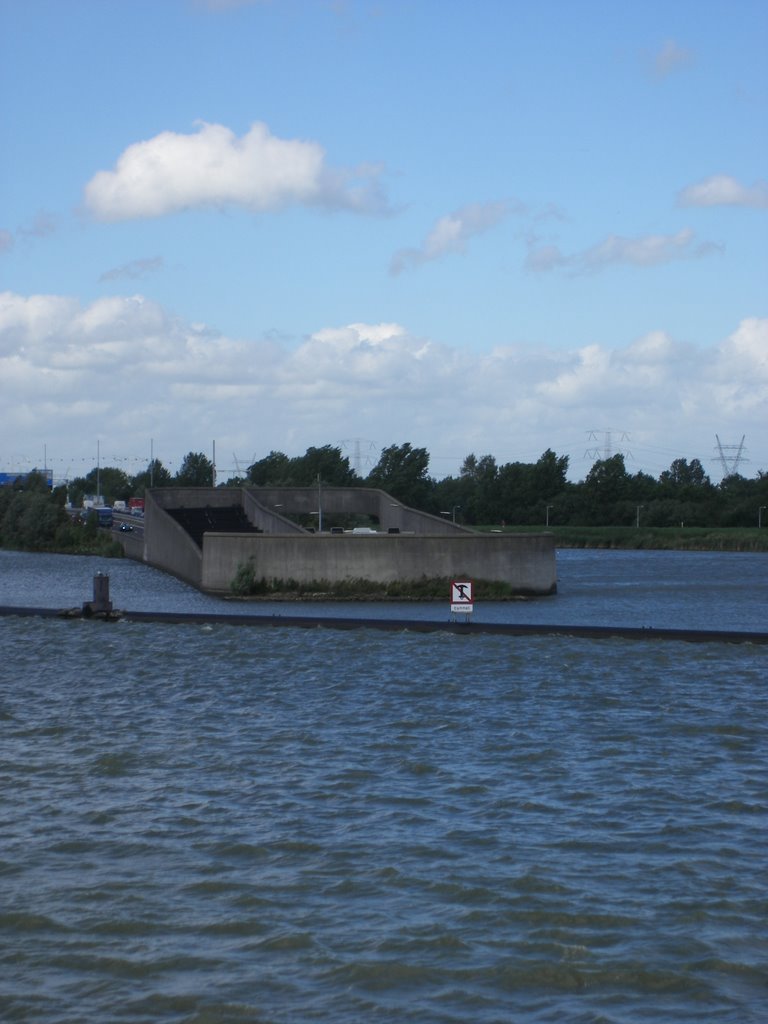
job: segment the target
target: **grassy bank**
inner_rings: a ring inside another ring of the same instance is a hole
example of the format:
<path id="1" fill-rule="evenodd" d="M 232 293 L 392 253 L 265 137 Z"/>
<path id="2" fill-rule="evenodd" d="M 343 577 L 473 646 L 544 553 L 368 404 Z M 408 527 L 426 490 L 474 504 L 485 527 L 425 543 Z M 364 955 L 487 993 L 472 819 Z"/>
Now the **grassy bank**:
<path id="1" fill-rule="evenodd" d="M 424 577 L 414 580 L 404 580 L 382 583 L 364 579 L 351 579 L 335 582 L 320 580 L 301 582 L 291 579 L 266 579 L 255 575 L 252 563 L 248 563 L 240 567 L 231 586 L 232 595 L 237 598 L 254 600 L 311 601 L 422 601 L 449 600 L 451 580 L 444 578 L 432 578 Z M 473 580 L 475 600 L 497 601 L 525 599 L 526 595 L 514 590 L 509 584 L 499 581 Z"/>
<path id="2" fill-rule="evenodd" d="M 95 535 L 86 535 L 81 529 L 79 532 L 65 532 L 48 541 L 38 541 L 34 543 L 9 543 L 0 541 L 0 549 L 37 553 L 94 556 L 105 558 L 124 558 L 124 551 L 122 545 L 112 537 L 110 531 L 100 531 Z"/>
<path id="3" fill-rule="evenodd" d="M 617 527 L 531 526 L 509 527 L 500 532 L 510 533 L 550 532 L 555 536 L 556 546 L 562 548 L 637 549 L 711 551 L 768 552 L 768 527 L 762 529 L 754 528 L 652 527 Z M 478 527 L 479 532 L 499 532 L 499 527 Z"/>

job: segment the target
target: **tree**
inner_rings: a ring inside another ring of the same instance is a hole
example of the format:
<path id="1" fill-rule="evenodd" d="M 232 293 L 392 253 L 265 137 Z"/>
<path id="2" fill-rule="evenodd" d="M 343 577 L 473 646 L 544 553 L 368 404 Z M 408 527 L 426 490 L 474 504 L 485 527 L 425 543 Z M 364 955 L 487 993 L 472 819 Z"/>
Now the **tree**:
<path id="1" fill-rule="evenodd" d="M 684 458 L 678 458 L 673 461 L 668 470 L 662 472 L 659 477 L 660 483 L 670 485 L 675 488 L 692 487 L 700 487 L 711 483 L 699 459 L 693 458 L 690 463 Z"/>
<path id="2" fill-rule="evenodd" d="M 457 513 L 456 518 L 469 525 L 482 524 L 496 521 L 494 513 L 488 510 L 495 498 L 491 492 L 495 486 L 497 470 L 495 459 L 490 454 L 479 458 L 473 453 L 465 457 L 458 477 L 449 477 L 433 482 L 432 498 L 437 510 L 452 516 Z"/>
<path id="3" fill-rule="evenodd" d="M 537 492 L 538 501 L 547 501 L 554 498 L 566 488 L 566 478 L 569 462 L 568 456 L 558 456 L 551 449 L 547 449 L 540 457 L 534 467 L 533 484 Z"/>
<path id="4" fill-rule="evenodd" d="M 524 524 L 536 521 L 541 523 L 541 516 L 535 512 L 539 497 L 534 480 L 534 465 L 519 462 L 505 464 L 499 469 L 498 480 L 500 515 L 507 523 Z"/>
<path id="5" fill-rule="evenodd" d="M 13 548 L 35 551 L 45 550 L 50 547 L 59 527 L 68 522 L 68 517 L 62 505 L 53 499 L 50 492 L 33 489 L 29 491 L 16 491 L 4 512 L 0 526 L 0 539 L 3 545 Z"/>
<path id="6" fill-rule="evenodd" d="M 282 452 L 272 450 L 267 456 L 251 465 L 247 472 L 247 479 L 250 484 L 257 486 L 290 486 L 290 458 Z"/>
<path id="7" fill-rule="evenodd" d="M 131 496 L 142 496 L 145 490 L 151 487 L 169 487 L 173 482 L 173 476 L 160 460 L 154 459 L 148 465 L 147 469 L 135 475 L 130 482 Z"/>
<path id="8" fill-rule="evenodd" d="M 630 477 L 626 470 L 623 454 L 619 453 L 608 458 L 596 461 L 585 478 L 583 489 L 587 504 L 587 522 L 596 525 L 620 525 L 627 517 Z"/>
<path id="9" fill-rule="evenodd" d="M 350 466 L 348 458 L 344 456 L 339 448 L 328 445 L 319 448 L 313 447 L 308 448 L 304 456 L 291 460 L 292 474 L 297 486 L 309 486 L 316 482 L 319 478 L 324 485 L 346 487 L 354 485 L 360 481 Z"/>
<path id="10" fill-rule="evenodd" d="M 116 500 L 125 500 L 131 496 L 131 481 L 124 471 L 115 467 L 94 467 L 86 476 L 73 479 L 68 486 L 69 499 L 74 507 L 81 505 L 84 495 L 98 495 L 104 498 L 105 504 L 111 504 Z"/>
<path id="11" fill-rule="evenodd" d="M 116 500 L 127 500 L 131 495 L 131 483 L 129 478 L 123 470 L 115 467 L 104 467 L 99 470 L 92 470 L 90 475 L 94 485 L 94 493 L 97 493 L 97 483 L 100 488 L 100 494 L 104 497 L 105 503 L 111 505 Z"/>
<path id="12" fill-rule="evenodd" d="M 472 454 L 465 459 L 461 472 L 463 481 L 470 486 L 461 503 L 465 521 L 472 524 L 487 524 L 499 522 L 501 517 L 499 497 L 499 484 L 498 469 L 495 458 L 491 455 L 484 455 L 478 459 Z"/>
<path id="13" fill-rule="evenodd" d="M 425 511 L 434 511 L 434 481 L 428 476 L 429 454 L 425 448 L 414 448 L 407 442 L 400 446 L 392 445 L 382 450 L 380 459 L 367 478 L 366 484 L 371 487 L 381 488 L 406 505 Z"/>
<path id="14" fill-rule="evenodd" d="M 173 481 L 176 486 L 187 487 L 213 487 L 213 463 L 202 453 L 189 452 L 185 457 L 180 468 Z"/>

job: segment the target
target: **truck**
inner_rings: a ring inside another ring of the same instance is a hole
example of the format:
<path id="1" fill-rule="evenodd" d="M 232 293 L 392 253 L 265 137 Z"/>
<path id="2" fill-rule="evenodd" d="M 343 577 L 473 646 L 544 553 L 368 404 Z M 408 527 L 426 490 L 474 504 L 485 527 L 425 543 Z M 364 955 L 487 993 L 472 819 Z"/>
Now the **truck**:
<path id="1" fill-rule="evenodd" d="M 80 518 L 84 522 L 94 518 L 99 527 L 111 528 L 113 523 L 113 512 L 111 507 L 103 505 L 99 506 L 95 506 L 91 505 L 83 508 L 80 514 Z"/>
<path id="2" fill-rule="evenodd" d="M 133 497 L 129 499 L 128 506 L 131 515 L 138 517 L 144 515 L 144 498 Z"/>

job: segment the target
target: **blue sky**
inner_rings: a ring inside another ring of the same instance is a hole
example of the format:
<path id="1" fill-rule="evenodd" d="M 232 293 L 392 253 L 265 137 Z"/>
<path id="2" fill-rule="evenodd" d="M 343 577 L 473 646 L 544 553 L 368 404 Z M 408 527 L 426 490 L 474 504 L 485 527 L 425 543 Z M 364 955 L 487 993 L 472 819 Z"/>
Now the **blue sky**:
<path id="1" fill-rule="evenodd" d="M 583 479 L 597 449 L 625 452 L 628 468 L 658 474 L 676 457 L 697 458 L 719 480 L 716 444 L 745 443 L 745 476 L 768 469 L 768 117 L 768 7 L 760 0 L 625 3 L 420 0 L 0 0 L 0 470 L 9 471 L 49 463 L 57 477 L 78 475 L 100 461 L 136 472 L 152 453 L 173 470 L 189 450 L 213 452 L 223 474 L 275 449 L 299 455 L 310 445 L 334 444 L 368 461 L 387 445 L 407 441 L 430 450 L 435 477 L 456 473 L 467 453 L 532 462 L 548 447 L 571 458 L 570 477 Z"/>

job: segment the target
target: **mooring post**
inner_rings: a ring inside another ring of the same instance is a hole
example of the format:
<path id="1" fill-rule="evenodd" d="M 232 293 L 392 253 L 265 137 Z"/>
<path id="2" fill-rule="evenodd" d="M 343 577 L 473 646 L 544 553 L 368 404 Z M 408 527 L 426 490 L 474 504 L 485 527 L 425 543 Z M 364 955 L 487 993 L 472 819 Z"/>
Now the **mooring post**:
<path id="1" fill-rule="evenodd" d="M 98 573 L 93 580 L 93 601 L 89 603 L 90 613 L 109 613 L 112 609 L 112 604 L 109 598 L 109 576 Z"/>

